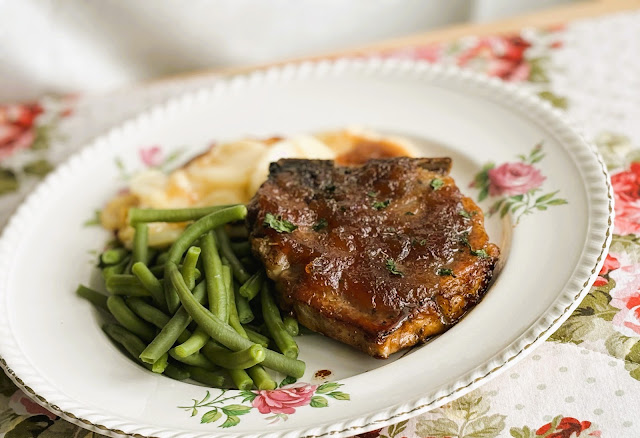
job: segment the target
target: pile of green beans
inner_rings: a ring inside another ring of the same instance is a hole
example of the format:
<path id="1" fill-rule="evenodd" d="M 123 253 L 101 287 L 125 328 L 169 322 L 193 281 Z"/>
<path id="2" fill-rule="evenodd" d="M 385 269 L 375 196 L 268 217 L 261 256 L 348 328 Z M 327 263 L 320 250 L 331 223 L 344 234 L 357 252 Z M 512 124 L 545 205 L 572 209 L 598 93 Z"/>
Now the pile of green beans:
<path id="1" fill-rule="evenodd" d="M 289 316 L 282 317 L 272 295 L 272 286 L 263 269 L 251 257 L 250 247 L 243 223 L 247 211 L 244 205 L 168 210 L 132 208 L 129 213 L 129 220 L 135 231 L 131 250 L 119 244 L 105 250 L 98 258 L 107 295 L 82 285 L 78 287 L 77 294 L 110 315 L 111 321 L 104 325 L 103 331 L 139 364 L 151 371 L 179 380 L 190 379 L 211 387 L 267 390 L 276 388 L 276 382 L 265 368 L 299 379 L 305 372 L 305 363 L 297 359 L 298 347 L 294 339 L 299 333 L 297 321 Z M 159 249 L 147 246 L 150 222 L 191 222 L 170 248 Z"/>

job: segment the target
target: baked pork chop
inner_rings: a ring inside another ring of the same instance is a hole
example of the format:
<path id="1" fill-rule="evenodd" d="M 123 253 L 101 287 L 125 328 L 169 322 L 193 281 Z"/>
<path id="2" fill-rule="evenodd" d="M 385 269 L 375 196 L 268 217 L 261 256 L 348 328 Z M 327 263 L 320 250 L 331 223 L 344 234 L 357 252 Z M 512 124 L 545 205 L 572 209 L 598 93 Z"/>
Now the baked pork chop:
<path id="1" fill-rule="evenodd" d="M 282 308 L 293 313 L 304 326 L 381 358 L 447 330 L 480 300 L 488 285 L 499 255 L 498 246 L 488 242 L 482 211 L 471 199 L 462 195 L 449 174 L 451 163 L 450 158 L 411 158 L 373 159 L 360 166 L 337 166 L 333 161 L 286 159 L 271 164 L 269 176 L 249 204 L 248 221 L 253 252 L 265 265 L 268 275 L 276 283 L 277 297 Z"/>

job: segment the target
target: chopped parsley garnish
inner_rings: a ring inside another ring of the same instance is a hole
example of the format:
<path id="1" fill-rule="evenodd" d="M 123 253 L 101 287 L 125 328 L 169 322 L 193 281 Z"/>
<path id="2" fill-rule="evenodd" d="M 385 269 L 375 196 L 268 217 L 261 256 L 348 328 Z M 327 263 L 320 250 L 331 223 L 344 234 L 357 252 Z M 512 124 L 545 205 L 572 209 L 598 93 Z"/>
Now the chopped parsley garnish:
<path id="1" fill-rule="evenodd" d="M 489 256 L 488 255 L 487 253 L 484 249 L 474 250 L 471 245 L 468 239 L 469 237 L 469 232 L 465 232 L 461 234 L 459 238 L 461 243 L 469 248 L 471 254 L 477 256 L 481 258 L 485 258 Z"/>
<path id="2" fill-rule="evenodd" d="M 385 208 L 390 205 L 390 200 L 387 200 L 383 201 L 377 201 L 372 204 L 372 207 L 376 209 L 377 210 L 381 210 Z"/>
<path id="3" fill-rule="evenodd" d="M 431 188 L 435 191 L 440 189 L 444 184 L 443 180 L 439 178 L 434 178 L 430 183 Z"/>
<path id="4" fill-rule="evenodd" d="M 412 238 L 411 243 L 414 247 L 415 246 L 419 244 L 421 246 L 425 246 L 428 240 L 424 239 L 419 240 L 415 238 Z"/>
<path id="5" fill-rule="evenodd" d="M 465 210 L 462 210 L 458 212 L 460 216 L 465 217 L 463 218 L 471 219 L 471 217 L 476 215 L 477 213 L 478 212 L 474 211 L 469 212 Z"/>
<path id="6" fill-rule="evenodd" d="M 408 211 L 404 213 L 406 214 L 404 215 L 413 216 L 416 214 L 410 211 Z"/>
<path id="7" fill-rule="evenodd" d="M 481 258 L 485 258 L 489 256 L 488 255 L 487 253 L 484 249 L 481 249 L 477 250 L 471 250 L 471 254 L 477 256 Z"/>
<path id="8" fill-rule="evenodd" d="M 469 233 L 467 232 L 463 232 L 459 237 L 459 239 L 460 243 L 470 248 L 470 244 L 468 239 L 469 237 Z"/>
<path id="9" fill-rule="evenodd" d="M 378 194 L 377 192 L 373 191 L 369 191 L 367 194 L 368 197 L 375 198 Z"/>
<path id="10" fill-rule="evenodd" d="M 276 216 L 270 213 L 266 213 L 263 225 L 269 227 L 273 229 L 279 233 L 291 233 L 299 227 L 288 221 L 283 219 L 280 215 Z"/>
<path id="11" fill-rule="evenodd" d="M 325 228 L 327 228 L 328 224 L 328 221 L 324 218 L 320 218 L 312 227 L 313 230 L 315 231 L 319 231 Z"/>
<path id="12" fill-rule="evenodd" d="M 396 264 L 396 262 L 392 259 L 390 258 L 386 260 L 386 267 L 392 275 L 397 275 L 403 278 L 404 274 L 403 272 L 398 270 Z"/>
<path id="13" fill-rule="evenodd" d="M 440 276 L 451 276 L 455 278 L 455 276 L 452 270 L 447 268 L 440 268 L 439 270 L 438 268 L 437 274 Z"/>

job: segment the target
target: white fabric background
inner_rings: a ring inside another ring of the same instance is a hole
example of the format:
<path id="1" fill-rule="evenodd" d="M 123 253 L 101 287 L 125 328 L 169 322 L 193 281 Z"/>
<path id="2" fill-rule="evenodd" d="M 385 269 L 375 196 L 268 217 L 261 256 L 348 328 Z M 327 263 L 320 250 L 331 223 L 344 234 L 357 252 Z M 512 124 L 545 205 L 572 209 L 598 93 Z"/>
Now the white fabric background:
<path id="1" fill-rule="evenodd" d="M 456 22 L 491 19 L 573 0 L 385 0 L 191 0 L 187 2 L 175 0 L 0 0 L 0 102 L 37 98 L 45 93 L 65 93 L 81 91 L 104 91 L 154 77 L 212 67 L 259 63 L 331 50 L 419 32 Z"/>

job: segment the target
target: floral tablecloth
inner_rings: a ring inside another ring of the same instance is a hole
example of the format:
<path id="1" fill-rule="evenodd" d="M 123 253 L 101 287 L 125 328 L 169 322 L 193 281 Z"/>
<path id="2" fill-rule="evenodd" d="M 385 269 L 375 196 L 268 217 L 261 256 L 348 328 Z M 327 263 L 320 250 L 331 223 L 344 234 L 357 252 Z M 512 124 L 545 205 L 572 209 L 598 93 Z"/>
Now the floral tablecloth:
<path id="1" fill-rule="evenodd" d="M 518 35 L 463 38 L 455 42 L 394 50 L 379 55 L 423 59 L 432 62 L 457 65 L 518 83 L 565 111 L 599 148 L 611 172 L 615 195 L 616 221 L 612 247 L 594 287 L 565 324 L 541 347 L 522 362 L 478 390 L 436 410 L 363 436 L 388 438 L 411 437 L 491 438 L 496 437 L 536 438 L 607 437 L 613 438 L 640 437 L 640 11 L 576 21 L 544 29 L 524 29 Z M 47 96 L 34 103 L 0 104 L 0 226 L 4 226 L 11 213 L 44 175 L 93 137 L 135 114 L 174 95 L 214 83 L 216 76 L 202 76 L 186 80 L 174 80 L 97 96 Z M 4 374 L 0 373 L 0 437 L 86 437 L 96 435 L 54 416 L 26 397 Z"/>

